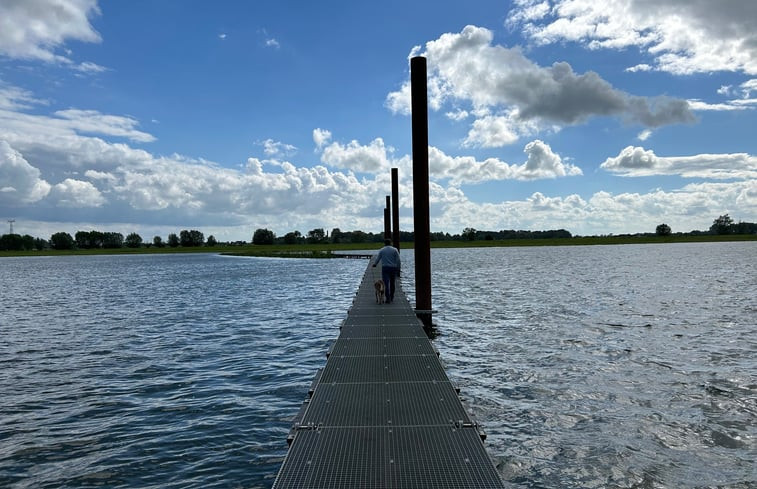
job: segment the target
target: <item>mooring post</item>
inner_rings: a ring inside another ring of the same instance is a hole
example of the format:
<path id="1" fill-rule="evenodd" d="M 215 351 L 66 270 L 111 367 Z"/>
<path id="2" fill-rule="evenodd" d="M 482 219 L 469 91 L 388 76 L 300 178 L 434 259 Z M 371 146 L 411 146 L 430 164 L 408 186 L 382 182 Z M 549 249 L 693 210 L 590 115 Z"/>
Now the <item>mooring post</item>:
<path id="1" fill-rule="evenodd" d="M 391 239 L 391 209 L 390 196 L 386 196 L 386 205 L 384 209 L 384 239 Z"/>
<path id="2" fill-rule="evenodd" d="M 398 189 L 399 185 L 398 180 L 398 168 L 391 168 L 392 190 L 392 214 L 393 236 L 393 246 L 399 250 L 400 248 L 400 241 L 399 212 L 399 204 Z"/>
<path id="3" fill-rule="evenodd" d="M 415 260 L 416 301 L 416 314 L 421 320 L 426 328 L 432 328 L 431 277 L 430 252 L 429 175 L 428 144 L 427 66 L 425 57 L 418 56 L 411 59 L 411 94 L 412 128 L 413 184 Z"/>

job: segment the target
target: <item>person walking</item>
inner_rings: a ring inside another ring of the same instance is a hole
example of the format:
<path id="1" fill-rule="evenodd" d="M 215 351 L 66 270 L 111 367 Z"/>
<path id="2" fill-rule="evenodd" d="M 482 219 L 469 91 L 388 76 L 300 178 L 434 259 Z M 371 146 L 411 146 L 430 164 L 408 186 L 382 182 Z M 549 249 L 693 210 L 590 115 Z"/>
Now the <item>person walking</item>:
<path id="1" fill-rule="evenodd" d="M 401 263 L 399 250 L 391 245 L 391 240 L 385 239 L 383 248 L 381 248 L 375 258 L 372 266 L 376 267 L 379 262 L 382 262 L 382 279 L 385 286 L 386 302 L 390 303 L 394 300 L 396 278 L 401 274 Z"/>

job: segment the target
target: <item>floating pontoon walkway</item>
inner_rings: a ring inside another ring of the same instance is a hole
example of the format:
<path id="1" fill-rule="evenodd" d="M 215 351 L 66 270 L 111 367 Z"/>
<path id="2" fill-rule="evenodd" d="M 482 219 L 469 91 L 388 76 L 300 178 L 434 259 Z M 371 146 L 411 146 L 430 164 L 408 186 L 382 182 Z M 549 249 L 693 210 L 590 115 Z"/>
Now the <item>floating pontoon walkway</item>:
<path id="1" fill-rule="evenodd" d="M 296 419 L 290 437 L 290 448 L 273 485 L 274 489 L 295 488 L 345 488 L 349 489 L 420 488 L 504 488 L 503 484 L 483 444 L 480 432 L 466 412 L 435 351 L 403 292 L 398 290 L 393 304 L 376 305 L 373 283 L 380 275 L 380 269 L 369 266 L 336 341 L 328 353 L 326 365 L 315 377 L 309 395 Z"/>

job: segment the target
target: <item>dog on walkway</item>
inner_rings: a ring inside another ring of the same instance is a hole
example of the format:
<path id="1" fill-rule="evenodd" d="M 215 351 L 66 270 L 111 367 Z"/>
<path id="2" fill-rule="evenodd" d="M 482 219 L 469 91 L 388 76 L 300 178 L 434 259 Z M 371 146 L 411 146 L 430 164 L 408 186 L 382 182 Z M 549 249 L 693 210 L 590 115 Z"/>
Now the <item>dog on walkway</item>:
<path id="1" fill-rule="evenodd" d="M 383 280 L 379 279 L 374 282 L 376 301 L 377 304 L 383 304 L 385 301 L 385 286 Z"/>

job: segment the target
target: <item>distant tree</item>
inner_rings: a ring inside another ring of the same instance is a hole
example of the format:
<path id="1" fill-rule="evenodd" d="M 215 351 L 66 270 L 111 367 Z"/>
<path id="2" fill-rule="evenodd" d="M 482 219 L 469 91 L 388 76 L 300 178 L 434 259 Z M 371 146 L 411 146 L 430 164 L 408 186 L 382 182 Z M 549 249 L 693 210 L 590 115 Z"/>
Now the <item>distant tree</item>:
<path id="1" fill-rule="evenodd" d="M 734 222 L 732 218 L 727 214 L 720 216 L 714 220 L 712 225 L 710 228 L 710 233 L 720 235 L 727 234 L 731 233 Z"/>
<path id="2" fill-rule="evenodd" d="M 44 249 L 49 246 L 49 242 L 43 239 L 39 238 L 35 238 L 34 241 L 34 248 L 39 251 L 43 250 Z"/>
<path id="3" fill-rule="evenodd" d="M 287 233 L 283 238 L 285 244 L 297 244 L 300 240 L 302 236 L 300 232 L 296 230 L 295 231 Z"/>
<path id="4" fill-rule="evenodd" d="M 344 241 L 345 234 L 341 232 L 342 231 L 338 228 L 333 228 L 331 232 L 331 242 L 334 243 L 340 243 Z"/>
<path id="5" fill-rule="evenodd" d="M 133 232 L 126 236 L 125 243 L 126 247 L 133 248 L 137 248 L 141 246 L 143 241 L 141 236 L 134 232 Z"/>
<path id="6" fill-rule="evenodd" d="M 206 242 L 206 246 L 211 247 L 215 246 L 217 245 L 217 241 L 215 237 L 213 235 L 209 235 Z"/>
<path id="7" fill-rule="evenodd" d="M 325 232 L 323 228 L 317 228 L 308 232 L 307 241 L 310 243 L 320 243 L 325 241 L 326 237 Z"/>
<path id="8" fill-rule="evenodd" d="M 179 238 L 175 233 L 171 233 L 168 237 L 168 246 L 169 246 L 173 248 L 178 247 L 180 243 L 180 239 Z"/>
<path id="9" fill-rule="evenodd" d="M 462 238 L 471 241 L 475 240 L 476 236 L 476 232 L 475 228 L 467 227 L 463 230 L 462 234 Z"/>
<path id="10" fill-rule="evenodd" d="M 155 247 L 162 248 L 166 245 L 165 244 L 160 236 L 154 236 L 153 240 L 153 244 Z"/>
<path id="11" fill-rule="evenodd" d="M 367 233 L 364 232 L 359 230 L 355 230 L 350 233 L 350 241 L 353 243 L 364 243 L 368 241 L 368 237 Z"/>
<path id="12" fill-rule="evenodd" d="M 671 227 L 664 223 L 659 225 L 656 228 L 656 234 L 659 236 L 668 236 L 672 233 Z"/>
<path id="13" fill-rule="evenodd" d="M 90 233 L 86 231 L 77 231 L 74 236 L 75 241 L 78 248 L 82 249 L 86 249 L 91 248 L 90 239 Z"/>
<path id="14" fill-rule="evenodd" d="M 67 250 L 74 249 L 75 245 L 75 241 L 71 235 L 65 232 L 59 232 L 51 235 L 50 241 L 52 248 L 58 250 Z"/>
<path id="15" fill-rule="evenodd" d="M 252 240 L 253 244 L 258 245 L 273 245 L 275 238 L 275 233 L 269 229 L 259 228 L 254 232 Z"/>
<path id="16" fill-rule="evenodd" d="M 15 234 L 6 234 L 0 237 L 0 250 L 7 251 L 19 251 L 24 249 L 24 244 L 22 236 L 14 233 Z"/>
<path id="17" fill-rule="evenodd" d="M 103 248 L 107 248 L 112 249 L 122 248 L 124 244 L 124 238 L 121 233 L 113 232 L 104 232 L 103 235 Z"/>
<path id="18" fill-rule="evenodd" d="M 743 222 L 739 222 L 738 224 L 734 224 L 733 227 L 734 233 L 739 234 L 757 234 L 757 223 Z"/>
<path id="19" fill-rule="evenodd" d="M 77 247 L 82 249 L 101 248 L 104 246 L 104 239 L 105 233 L 93 230 L 91 231 L 78 231 L 75 235 L 75 239 Z"/>
<path id="20" fill-rule="evenodd" d="M 197 230 L 181 230 L 179 237 L 181 246 L 186 247 L 191 247 L 202 246 L 204 243 L 204 234 Z"/>

